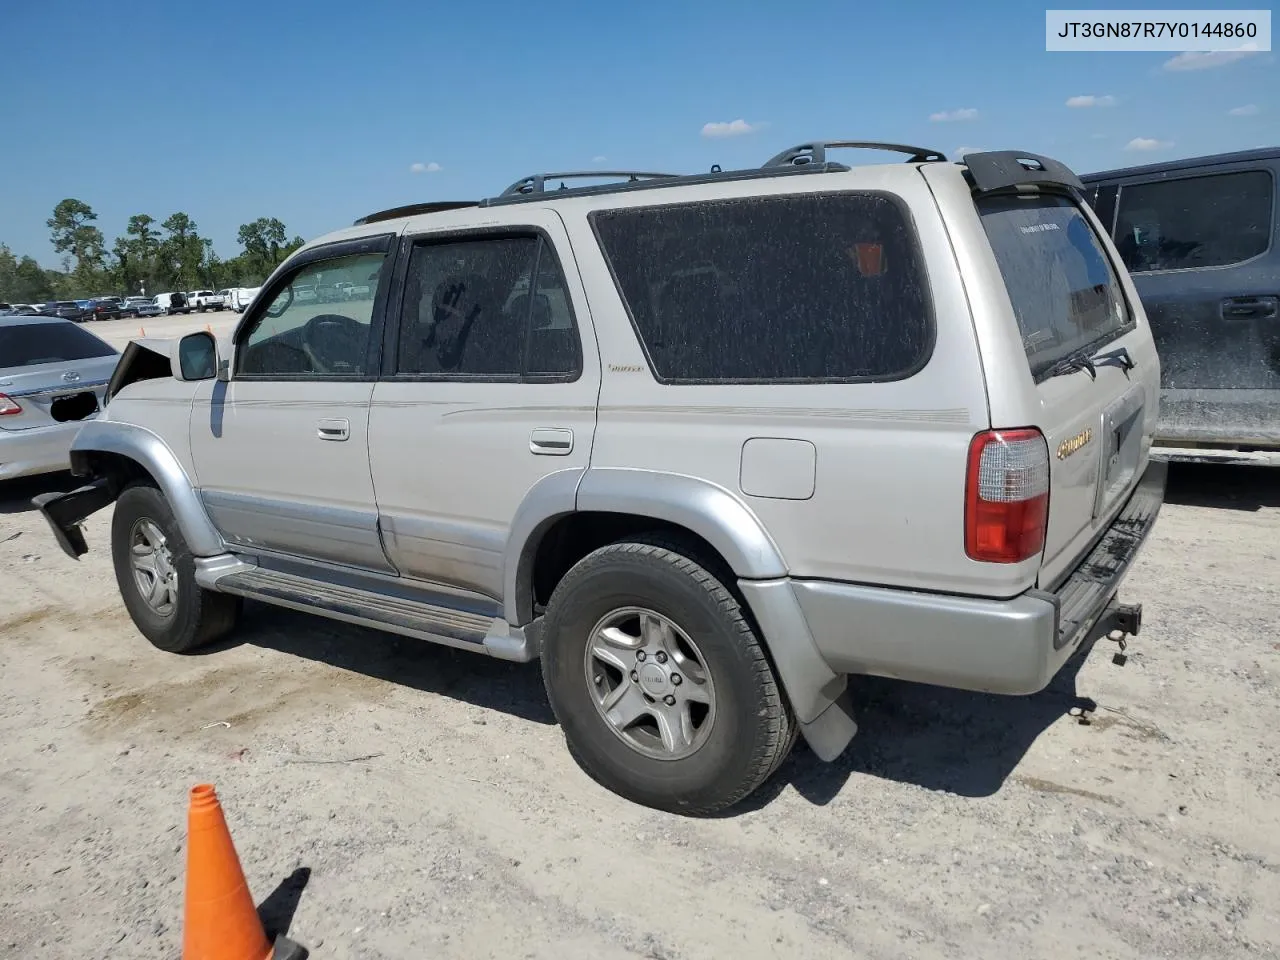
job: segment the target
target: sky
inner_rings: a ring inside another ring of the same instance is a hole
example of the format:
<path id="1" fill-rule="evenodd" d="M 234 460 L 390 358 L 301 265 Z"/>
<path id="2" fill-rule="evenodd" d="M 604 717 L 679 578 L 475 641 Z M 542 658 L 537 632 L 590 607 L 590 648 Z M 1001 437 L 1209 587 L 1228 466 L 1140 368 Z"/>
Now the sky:
<path id="1" fill-rule="evenodd" d="M 416 201 L 484 198 L 537 171 L 618 168 L 680 173 L 759 165 L 788 146 L 818 138 L 916 143 L 952 155 L 968 149 L 1018 149 L 1050 155 L 1083 172 L 1280 143 L 1280 63 L 1275 54 L 1045 53 L 1045 4 L 996 0 L 980 5 L 939 0 L 878 4 L 808 0 L 804 3 L 650 0 L 642 4 L 308 0 L 219 0 L 210 4 L 147 0 L 0 0 L 0 243 L 56 267 L 46 222 L 58 201 L 73 196 L 93 206 L 109 247 L 133 213 L 188 213 L 223 258 L 236 255 L 238 225 L 263 216 L 284 220 L 290 234 L 311 239 L 376 210 Z"/>

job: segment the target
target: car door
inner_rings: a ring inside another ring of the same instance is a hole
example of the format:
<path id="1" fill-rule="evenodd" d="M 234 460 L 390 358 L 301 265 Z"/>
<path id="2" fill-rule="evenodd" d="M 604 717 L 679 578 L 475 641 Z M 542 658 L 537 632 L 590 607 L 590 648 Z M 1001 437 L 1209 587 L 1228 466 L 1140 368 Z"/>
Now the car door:
<path id="1" fill-rule="evenodd" d="M 563 225 L 554 212 L 520 209 L 518 222 L 490 233 L 408 235 L 403 241 L 403 282 L 394 333 L 387 346 L 382 379 L 374 389 L 370 426 L 371 467 L 386 551 L 402 575 L 501 598 L 503 554 L 509 525 L 529 488 L 551 473 L 587 467 L 594 433 L 600 367 L 585 300 Z"/>
<path id="2" fill-rule="evenodd" d="M 1158 178 L 1126 180 L 1120 184 L 1116 204 L 1114 237 L 1143 303 L 1162 362 L 1162 411 L 1158 436 L 1163 440 L 1245 442 L 1256 438 L 1280 387 L 1280 292 L 1276 266 L 1280 253 L 1272 243 L 1276 192 L 1273 173 L 1266 161 L 1214 165 Z"/>
<path id="3" fill-rule="evenodd" d="M 391 569 L 381 545 L 368 458 L 369 405 L 380 353 L 382 314 L 391 272 L 388 256 L 394 239 L 389 235 L 317 247 L 298 256 L 287 270 L 274 279 L 236 330 L 228 373 L 222 379 L 201 384 L 193 409 L 191 430 L 192 452 L 200 494 L 214 523 L 228 542 L 247 549 L 337 563 L 386 572 Z M 359 277 L 370 284 L 370 297 L 337 304 L 324 304 L 296 294 L 321 282 Z"/>

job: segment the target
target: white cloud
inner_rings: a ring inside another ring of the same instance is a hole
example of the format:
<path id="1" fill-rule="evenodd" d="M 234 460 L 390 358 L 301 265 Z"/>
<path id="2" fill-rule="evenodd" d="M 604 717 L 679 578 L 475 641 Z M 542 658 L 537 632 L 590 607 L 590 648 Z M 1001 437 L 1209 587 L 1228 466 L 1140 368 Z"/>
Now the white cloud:
<path id="1" fill-rule="evenodd" d="M 976 108 L 963 108 L 955 110 L 937 112 L 930 115 L 930 121 L 937 122 L 964 121 L 973 120 L 978 118 L 979 112 Z"/>
<path id="2" fill-rule="evenodd" d="M 420 162 L 415 162 L 410 167 L 410 172 L 416 174 L 440 172 L 442 169 L 439 163 L 433 162 L 424 163 Z"/>
<path id="3" fill-rule="evenodd" d="M 1066 102 L 1066 106 L 1070 108 L 1108 107 L 1114 105 L 1116 101 L 1115 97 L 1111 95 L 1080 95 L 1071 97 Z"/>
<path id="4" fill-rule="evenodd" d="M 759 123 L 750 123 L 740 118 L 729 122 L 708 122 L 701 128 L 701 136 L 708 138 L 725 138 L 739 136 L 754 133 L 761 129 L 763 125 Z"/>
<path id="5" fill-rule="evenodd" d="M 1244 44 L 1240 49 L 1208 52 L 1182 52 L 1164 62 L 1163 70 L 1176 72 L 1209 69 L 1229 65 L 1259 53 L 1256 43 Z"/>
<path id="6" fill-rule="evenodd" d="M 960 158 L 968 154 L 987 152 L 986 148 L 982 147 L 961 146 L 955 148 L 952 152 L 951 156 L 955 158 Z"/>
<path id="7" fill-rule="evenodd" d="M 1131 140 L 1127 143 L 1124 149 L 1127 151 L 1140 152 L 1146 152 L 1166 149 L 1173 146 L 1172 141 L 1164 141 L 1152 138 L 1145 138 L 1139 137 Z"/>
<path id="8" fill-rule="evenodd" d="M 593 157 L 592 163 L 599 164 L 607 162 L 607 157 L 600 155 Z"/>
<path id="9" fill-rule="evenodd" d="M 1235 117 L 1242 117 L 1255 116 L 1260 112 L 1260 108 L 1256 105 L 1252 104 L 1248 104 L 1230 109 L 1227 115 Z"/>

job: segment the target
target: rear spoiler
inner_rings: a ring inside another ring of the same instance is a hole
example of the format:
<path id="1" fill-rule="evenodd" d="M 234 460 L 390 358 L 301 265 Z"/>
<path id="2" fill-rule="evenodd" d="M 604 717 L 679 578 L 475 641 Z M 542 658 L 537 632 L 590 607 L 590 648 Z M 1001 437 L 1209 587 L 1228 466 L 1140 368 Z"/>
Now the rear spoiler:
<path id="1" fill-rule="evenodd" d="M 976 193 L 981 194 L 1018 188 L 1022 186 L 1037 187 L 1064 188 L 1083 194 L 1085 189 L 1078 176 L 1061 162 L 1037 154 L 1017 151 L 1000 151 L 968 154 L 960 159 L 966 165 L 968 178 Z"/>

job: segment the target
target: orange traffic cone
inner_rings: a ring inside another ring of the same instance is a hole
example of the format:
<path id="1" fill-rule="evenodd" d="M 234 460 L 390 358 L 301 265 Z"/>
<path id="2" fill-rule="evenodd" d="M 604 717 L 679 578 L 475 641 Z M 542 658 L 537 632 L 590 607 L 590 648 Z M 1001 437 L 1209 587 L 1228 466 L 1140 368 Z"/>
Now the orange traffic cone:
<path id="1" fill-rule="evenodd" d="M 269 942 L 253 901 L 213 785 L 194 786 L 190 796 L 183 946 L 182 960 L 302 960 L 307 954 L 303 948 L 283 937 L 277 937 L 274 944 Z"/>

